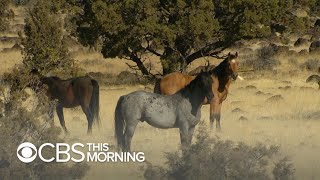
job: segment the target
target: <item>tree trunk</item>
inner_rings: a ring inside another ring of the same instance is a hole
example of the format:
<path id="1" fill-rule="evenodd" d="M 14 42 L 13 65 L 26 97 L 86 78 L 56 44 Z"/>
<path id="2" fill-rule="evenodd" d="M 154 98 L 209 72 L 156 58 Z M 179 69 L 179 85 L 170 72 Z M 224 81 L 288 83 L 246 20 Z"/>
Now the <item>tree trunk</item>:
<path id="1" fill-rule="evenodd" d="M 137 65 L 137 66 L 144 76 L 145 75 L 150 75 L 149 71 L 147 69 L 144 65 L 140 58 L 135 55 L 132 53 L 130 57 L 132 61 L 134 61 Z"/>

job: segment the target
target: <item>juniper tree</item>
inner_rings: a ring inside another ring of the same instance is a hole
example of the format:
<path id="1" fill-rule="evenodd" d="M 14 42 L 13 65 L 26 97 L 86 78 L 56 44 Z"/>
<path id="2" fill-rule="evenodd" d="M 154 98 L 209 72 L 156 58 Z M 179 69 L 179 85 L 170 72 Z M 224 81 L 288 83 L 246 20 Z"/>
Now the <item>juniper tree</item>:
<path id="1" fill-rule="evenodd" d="M 28 12 L 28 15 L 25 20 L 24 36 L 22 42 L 24 49 L 24 64 L 31 68 L 32 67 L 37 68 L 45 73 L 54 70 L 67 70 L 72 66 L 73 62 L 69 55 L 67 47 L 63 44 L 63 25 L 60 10 L 59 3 L 52 1 L 38 0 L 34 5 Z"/>
<path id="2" fill-rule="evenodd" d="M 141 58 L 144 54 L 149 53 L 158 56 L 161 60 L 164 75 L 175 70 L 184 70 L 190 63 L 199 58 L 205 56 L 215 56 L 234 42 L 241 39 L 259 38 L 271 35 L 271 25 L 278 23 L 286 25 L 290 24 L 290 11 L 292 10 L 293 0 L 272 0 L 268 1 L 260 0 L 239 0 L 235 1 L 223 0 L 176 0 L 172 1 L 166 0 L 126 0 L 120 1 L 106 0 L 84 1 L 72 1 L 72 5 L 79 7 L 83 10 L 77 13 L 73 20 L 77 26 L 74 32 L 83 45 L 93 46 L 98 42 L 102 42 L 102 48 L 101 53 L 106 57 L 123 57 L 134 61 L 143 74 L 149 74 L 148 70 L 145 66 Z"/>
<path id="3" fill-rule="evenodd" d="M 9 10 L 9 2 L 11 1 L 7 0 L 0 0 L 0 32 L 4 32 L 4 31 L 8 30 L 10 16 L 10 12 L 13 12 Z"/>

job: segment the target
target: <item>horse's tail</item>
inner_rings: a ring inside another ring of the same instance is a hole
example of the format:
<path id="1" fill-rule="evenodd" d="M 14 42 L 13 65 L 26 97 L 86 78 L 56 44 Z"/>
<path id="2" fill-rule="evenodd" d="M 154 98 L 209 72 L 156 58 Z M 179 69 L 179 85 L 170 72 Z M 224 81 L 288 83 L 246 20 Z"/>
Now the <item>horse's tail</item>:
<path id="1" fill-rule="evenodd" d="M 122 115 L 122 105 L 124 98 L 125 97 L 121 96 L 118 101 L 116 106 L 114 120 L 115 136 L 117 143 L 117 145 L 119 149 L 123 149 L 125 145 L 124 142 L 125 144 L 124 128 L 125 130 L 125 120 Z"/>
<path id="2" fill-rule="evenodd" d="M 160 78 L 156 79 L 156 80 L 154 88 L 154 93 L 161 94 L 160 86 L 161 78 Z"/>
<path id="3" fill-rule="evenodd" d="M 96 122 L 100 128 L 100 122 L 101 124 L 100 120 L 99 111 L 99 85 L 97 81 L 93 79 L 92 78 L 91 82 L 93 86 L 92 98 L 91 99 L 90 106 L 90 110 L 93 115 L 93 122 Z"/>

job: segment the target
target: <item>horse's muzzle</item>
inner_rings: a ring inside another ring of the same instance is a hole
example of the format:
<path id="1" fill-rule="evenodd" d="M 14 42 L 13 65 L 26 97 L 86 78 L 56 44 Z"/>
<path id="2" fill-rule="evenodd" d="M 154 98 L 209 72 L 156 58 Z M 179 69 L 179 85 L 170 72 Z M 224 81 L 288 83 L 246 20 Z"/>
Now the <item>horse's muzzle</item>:
<path id="1" fill-rule="evenodd" d="M 238 74 L 232 74 L 231 76 L 233 80 L 236 80 L 238 76 Z"/>

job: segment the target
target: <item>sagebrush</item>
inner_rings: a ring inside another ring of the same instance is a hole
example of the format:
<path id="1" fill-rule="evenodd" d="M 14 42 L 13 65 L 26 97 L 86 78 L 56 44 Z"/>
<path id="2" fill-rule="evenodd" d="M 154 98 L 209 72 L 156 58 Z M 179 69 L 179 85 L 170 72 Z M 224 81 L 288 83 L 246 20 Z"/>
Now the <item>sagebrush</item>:
<path id="1" fill-rule="evenodd" d="M 190 150 L 182 154 L 178 152 L 168 153 L 166 154 L 167 162 L 167 167 L 152 166 L 149 162 L 147 168 L 144 173 L 144 177 L 148 180 L 162 179 L 181 180 L 205 180 L 236 179 L 255 180 L 286 179 L 284 180 L 294 179 L 294 173 L 295 171 L 293 165 L 288 158 L 279 156 L 280 148 L 277 146 L 269 146 L 261 144 L 251 146 L 244 143 L 234 143 L 236 142 L 222 140 L 218 138 L 211 138 L 204 126 L 202 124 L 196 137 L 196 143 L 191 146 Z"/>

